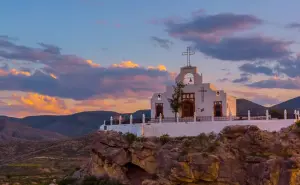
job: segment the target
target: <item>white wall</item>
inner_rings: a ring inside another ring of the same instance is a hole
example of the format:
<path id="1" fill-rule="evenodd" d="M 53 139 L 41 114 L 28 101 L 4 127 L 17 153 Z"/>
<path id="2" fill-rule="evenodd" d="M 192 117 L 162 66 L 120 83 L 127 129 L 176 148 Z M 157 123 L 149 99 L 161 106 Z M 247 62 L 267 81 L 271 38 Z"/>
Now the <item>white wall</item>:
<path id="1" fill-rule="evenodd" d="M 113 130 L 125 133 L 129 132 L 138 135 L 136 136 L 141 136 L 142 132 L 142 125 L 143 127 L 144 137 L 156 136 L 160 136 L 164 134 L 168 134 L 172 137 L 187 136 L 196 136 L 202 133 L 208 133 L 213 132 L 218 133 L 225 127 L 231 125 L 254 125 L 258 126 L 261 130 L 274 131 L 278 131 L 282 128 L 288 127 L 294 123 L 294 119 L 288 119 L 286 120 L 248 120 L 230 121 L 200 122 L 192 123 L 194 122 L 185 123 L 181 122 L 179 123 L 163 123 L 141 124 L 137 124 L 115 125 L 109 125 L 107 130 Z M 100 127 L 103 129 L 103 126 Z"/>

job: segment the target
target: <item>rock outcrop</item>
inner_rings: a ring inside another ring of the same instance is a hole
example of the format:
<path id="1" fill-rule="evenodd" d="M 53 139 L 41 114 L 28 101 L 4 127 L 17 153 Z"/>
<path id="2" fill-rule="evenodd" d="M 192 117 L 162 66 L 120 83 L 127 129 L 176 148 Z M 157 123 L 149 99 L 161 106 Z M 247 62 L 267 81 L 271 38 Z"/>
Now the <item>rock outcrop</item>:
<path id="1" fill-rule="evenodd" d="M 108 176 L 125 184 L 142 185 L 254 185 L 300 185 L 300 133 L 295 126 L 283 129 L 279 132 L 268 132 L 259 130 L 256 126 L 227 126 L 219 135 L 211 134 L 208 135 L 202 134 L 196 137 L 171 138 L 164 136 L 157 138 L 137 138 L 130 134 L 122 134 L 110 131 L 104 132 L 99 132 L 92 147 L 92 159 L 87 171 L 88 175 L 103 176 Z"/>

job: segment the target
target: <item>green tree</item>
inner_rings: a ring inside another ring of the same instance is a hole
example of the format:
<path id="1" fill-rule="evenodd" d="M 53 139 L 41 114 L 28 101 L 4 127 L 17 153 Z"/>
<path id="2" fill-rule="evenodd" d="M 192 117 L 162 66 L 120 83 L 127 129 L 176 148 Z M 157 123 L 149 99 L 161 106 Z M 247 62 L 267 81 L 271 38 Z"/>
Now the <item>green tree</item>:
<path id="1" fill-rule="evenodd" d="M 182 105 L 182 101 L 181 96 L 183 92 L 183 88 L 186 86 L 180 81 L 178 81 L 173 87 L 173 91 L 172 98 L 168 98 L 169 103 L 173 113 L 175 114 L 175 119 L 177 119 L 177 114 L 175 113 L 179 112 L 179 108 L 180 109 Z"/>

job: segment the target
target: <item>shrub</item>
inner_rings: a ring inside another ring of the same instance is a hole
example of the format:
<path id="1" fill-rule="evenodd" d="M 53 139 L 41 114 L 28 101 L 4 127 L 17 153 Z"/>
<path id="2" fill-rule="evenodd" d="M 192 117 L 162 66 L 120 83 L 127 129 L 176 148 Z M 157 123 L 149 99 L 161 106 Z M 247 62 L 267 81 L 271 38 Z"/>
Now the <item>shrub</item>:
<path id="1" fill-rule="evenodd" d="M 159 139 L 160 141 L 163 145 L 170 141 L 170 138 L 168 134 L 165 134 L 161 136 L 160 137 Z"/>
<path id="2" fill-rule="evenodd" d="M 98 179 L 97 177 L 93 176 L 88 176 L 90 177 L 86 177 L 82 182 L 81 185 L 122 185 L 122 184 L 115 180 L 112 180 L 108 178 L 104 178 Z"/>
<path id="3" fill-rule="evenodd" d="M 77 179 L 69 177 L 67 178 L 66 178 L 58 182 L 58 185 L 71 185 L 75 183 Z"/>
<path id="4" fill-rule="evenodd" d="M 298 128 L 300 128 L 300 120 L 297 120 L 295 123 Z"/>
<path id="5" fill-rule="evenodd" d="M 132 143 L 136 140 L 137 140 L 138 137 L 134 134 L 128 132 L 125 134 L 124 135 L 127 141 L 131 144 Z"/>

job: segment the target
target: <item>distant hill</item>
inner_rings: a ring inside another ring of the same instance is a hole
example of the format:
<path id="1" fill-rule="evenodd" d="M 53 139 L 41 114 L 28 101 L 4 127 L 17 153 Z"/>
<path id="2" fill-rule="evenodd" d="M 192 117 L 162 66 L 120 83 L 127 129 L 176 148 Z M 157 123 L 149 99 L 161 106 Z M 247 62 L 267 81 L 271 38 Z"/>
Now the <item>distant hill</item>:
<path id="1" fill-rule="evenodd" d="M 20 140 L 25 141 L 23 140 L 34 141 L 52 141 L 56 140 L 67 139 L 67 137 L 57 133 L 44 130 L 36 129 L 37 128 L 32 128 L 26 125 L 9 121 L 4 119 L 0 119 L 0 142 L 10 141 L 15 140 L 15 141 Z"/>
<path id="2" fill-rule="evenodd" d="M 285 108 L 287 111 L 289 119 L 290 118 L 294 118 L 294 110 L 300 110 L 300 96 L 299 96 L 281 103 L 278 104 L 271 107 L 270 108 L 270 109 L 277 110 L 279 112 L 284 112 Z"/>
<path id="3" fill-rule="evenodd" d="M 295 98 L 294 98 L 278 104 L 271 107 L 272 108 L 276 109 L 280 109 L 295 110 L 295 109 L 299 110 L 300 108 L 300 96 Z"/>
<path id="4" fill-rule="evenodd" d="M 19 119 L 20 118 L 15 118 L 3 116 L 0 116 L 0 121 L 1 118 L 6 120 L 10 123 L 21 124 L 21 126 L 27 126 L 45 131 L 56 132 L 62 135 L 70 137 L 75 137 L 82 136 L 95 131 L 103 124 L 105 119 L 108 123 L 112 115 L 114 117 L 120 115 L 120 113 L 115 112 L 111 111 L 90 111 L 88 112 L 83 112 L 70 115 L 53 115 L 31 116 Z M 298 97 L 268 108 L 245 99 L 237 99 L 237 116 L 248 116 L 248 110 L 252 111 L 251 112 L 251 116 L 260 116 L 265 115 L 266 109 L 269 109 L 272 115 L 274 110 L 282 114 L 284 109 L 288 109 L 289 117 L 293 117 L 293 110 L 300 107 L 300 97 Z M 134 120 L 138 121 L 141 120 L 143 112 L 146 116 L 146 118 L 150 118 L 151 114 L 151 111 L 146 109 L 147 110 L 139 110 L 133 113 L 132 113 Z M 129 119 L 130 113 L 125 114 L 121 114 L 126 119 Z"/>
<path id="5" fill-rule="evenodd" d="M 261 116 L 265 115 L 265 114 L 267 108 L 263 106 L 248 100 L 244 99 L 237 99 L 237 116 L 248 116 L 248 110 L 250 110 L 251 116 Z"/>
<path id="6" fill-rule="evenodd" d="M 111 116 L 120 115 L 119 113 L 111 111 L 90 111 L 88 112 L 83 112 L 70 115 L 51 115 L 31 116 L 23 118 L 14 118 L 10 117 L 2 116 L 2 119 L 8 120 L 10 122 L 20 123 L 37 129 L 45 130 L 59 133 L 66 136 L 73 137 L 81 136 L 95 131 L 103 124 L 105 120 L 109 121 Z M 145 113 L 146 117 L 150 117 L 150 110 L 140 110 L 133 113 L 133 119 L 142 118 L 142 113 Z M 126 114 L 120 114 L 123 116 L 129 117 L 130 113 Z M 1 115 L 0 118 L 1 120 Z"/>

